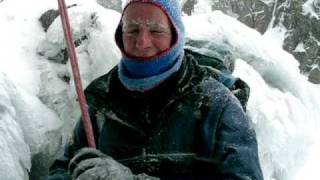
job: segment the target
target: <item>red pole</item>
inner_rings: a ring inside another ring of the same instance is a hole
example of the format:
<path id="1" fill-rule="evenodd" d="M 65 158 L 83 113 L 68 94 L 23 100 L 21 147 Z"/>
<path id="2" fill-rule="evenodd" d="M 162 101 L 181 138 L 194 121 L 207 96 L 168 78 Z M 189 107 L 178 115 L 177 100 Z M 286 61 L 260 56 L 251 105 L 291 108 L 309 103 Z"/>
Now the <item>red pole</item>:
<path id="1" fill-rule="evenodd" d="M 82 86 L 80 73 L 79 70 L 75 48 L 72 37 L 70 25 L 66 7 L 65 2 L 64 0 L 58 0 L 60 16 L 63 27 L 64 33 L 65 38 L 69 54 L 75 84 L 82 116 L 82 119 L 89 147 L 96 148 L 95 140 L 94 139 L 93 130 L 88 110 L 88 106 L 85 97 Z"/>

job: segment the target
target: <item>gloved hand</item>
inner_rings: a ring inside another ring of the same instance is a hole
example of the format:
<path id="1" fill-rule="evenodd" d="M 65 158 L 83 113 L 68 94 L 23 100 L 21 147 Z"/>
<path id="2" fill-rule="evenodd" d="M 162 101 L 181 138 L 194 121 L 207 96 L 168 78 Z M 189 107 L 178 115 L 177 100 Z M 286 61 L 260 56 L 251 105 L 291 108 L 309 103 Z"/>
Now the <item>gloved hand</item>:
<path id="1" fill-rule="evenodd" d="M 106 155 L 96 149 L 90 148 L 82 148 L 69 163 L 69 171 L 73 179 L 78 180 L 133 180 L 135 176 L 132 173 L 130 169 L 126 167 L 119 163 L 109 156 Z"/>

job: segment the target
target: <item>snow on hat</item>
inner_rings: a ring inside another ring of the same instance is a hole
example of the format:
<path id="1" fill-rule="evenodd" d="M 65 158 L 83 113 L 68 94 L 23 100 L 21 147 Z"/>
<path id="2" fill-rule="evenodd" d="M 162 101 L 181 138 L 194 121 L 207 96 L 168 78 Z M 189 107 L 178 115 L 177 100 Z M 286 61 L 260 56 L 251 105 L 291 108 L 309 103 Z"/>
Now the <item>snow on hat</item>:
<path id="1" fill-rule="evenodd" d="M 116 42 L 118 46 L 122 52 L 122 58 L 119 64 L 119 76 L 120 80 L 124 86 L 131 90 L 143 91 L 147 89 L 150 89 L 159 84 L 173 73 L 177 72 L 180 68 L 184 53 L 183 46 L 184 48 L 184 40 L 185 30 L 184 25 L 182 21 L 181 14 L 181 8 L 178 0 L 128 0 L 125 4 L 122 15 L 122 18 L 126 9 L 130 4 L 138 2 L 143 3 L 147 3 L 152 4 L 160 8 L 167 16 L 173 27 L 173 43 L 169 49 L 153 57 L 146 59 L 146 61 L 142 61 L 129 56 L 124 51 L 122 36 L 122 23 L 121 20 L 116 30 L 115 37 Z"/>

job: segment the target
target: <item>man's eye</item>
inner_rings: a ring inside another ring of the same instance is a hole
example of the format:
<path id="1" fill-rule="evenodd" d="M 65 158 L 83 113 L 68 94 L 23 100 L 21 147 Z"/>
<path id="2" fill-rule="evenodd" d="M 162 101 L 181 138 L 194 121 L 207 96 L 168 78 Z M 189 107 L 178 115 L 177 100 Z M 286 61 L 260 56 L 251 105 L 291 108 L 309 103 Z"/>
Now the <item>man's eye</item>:
<path id="1" fill-rule="evenodd" d="M 134 33 L 138 33 L 140 31 L 136 30 L 131 30 L 133 31 L 129 31 L 128 33 L 133 34 Z"/>
<path id="2" fill-rule="evenodd" d="M 167 31 L 160 29 L 152 29 L 151 28 L 150 33 L 158 35 L 163 35 L 167 34 Z"/>
<path id="3" fill-rule="evenodd" d="M 164 31 L 158 30 L 150 30 L 151 33 L 158 33 L 156 34 L 164 33 Z"/>
<path id="4" fill-rule="evenodd" d="M 139 30 L 137 29 L 131 29 L 124 32 L 129 35 L 134 35 L 139 33 Z"/>

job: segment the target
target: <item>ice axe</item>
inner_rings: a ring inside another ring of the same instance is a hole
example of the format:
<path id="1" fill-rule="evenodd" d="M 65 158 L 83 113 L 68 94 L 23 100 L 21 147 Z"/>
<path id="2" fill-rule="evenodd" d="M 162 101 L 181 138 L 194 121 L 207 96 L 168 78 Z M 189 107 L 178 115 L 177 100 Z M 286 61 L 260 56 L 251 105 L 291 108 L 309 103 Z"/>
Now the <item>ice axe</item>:
<path id="1" fill-rule="evenodd" d="M 76 53 L 74 43 L 71 32 L 69 19 L 68 17 L 67 8 L 64 0 L 58 0 L 59 10 L 60 15 L 64 33 L 65 39 L 67 46 L 68 52 L 70 59 L 74 81 L 78 98 L 78 101 L 80 106 L 83 124 L 87 139 L 89 147 L 96 148 L 95 140 L 94 139 L 93 130 L 88 110 L 88 106 L 86 100 L 83 90 L 82 86 L 80 73 L 78 65 Z"/>

